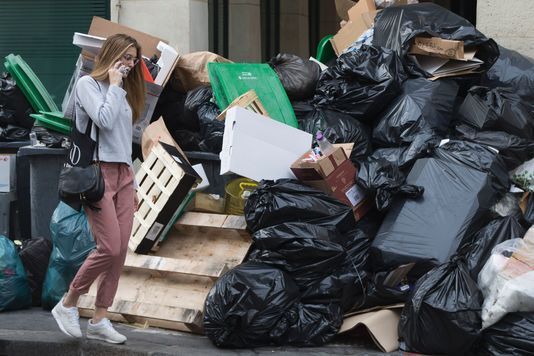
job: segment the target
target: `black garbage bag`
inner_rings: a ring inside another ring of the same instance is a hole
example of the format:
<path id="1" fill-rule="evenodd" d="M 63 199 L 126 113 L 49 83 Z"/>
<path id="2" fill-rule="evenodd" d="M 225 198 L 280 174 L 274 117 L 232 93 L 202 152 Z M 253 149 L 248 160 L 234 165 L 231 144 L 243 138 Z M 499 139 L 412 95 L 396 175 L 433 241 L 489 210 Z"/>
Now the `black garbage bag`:
<path id="1" fill-rule="evenodd" d="M 431 75 L 423 71 L 408 54 L 410 48 L 416 36 L 427 37 L 438 37 L 449 40 L 462 40 L 466 47 L 477 46 L 476 56 L 484 62 L 481 66 L 481 70 L 487 70 L 494 64 L 500 54 L 496 42 L 487 38 L 474 27 L 469 21 L 438 5 L 431 3 L 416 4 L 390 7 L 377 14 L 374 24 L 374 30 L 373 45 L 391 49 L 398 53 L 410 73 L 414 75 L 427 77 Z"/>
<path id="2" fill-rule="evenodd" d="M 300 289 L 301 293 L 311 288 L 316 288 L 318 283 L 333 274 L 346 258 L 345 251 L 341 245 L 335 242 L 338 233 L 334 227 L 324 227 L 307 223 L 289 222 L 261 229 L 252 235 L 254 245 L 249 259 L 276 267 L 288 273 Z M 339 294 L 339 285 L 323 285 L 318 288 L 323 295 L 334 295 Z"/>
<path id="3" fill-rule="evenodd" d="M 398 328 L 401 346 L 401 350 L 427 354 L 435 354 L 458 355 L 467 353 L 480 336 L 481 322 L 481 308 L 483 297 L 476 283 L 470 276 L 466 264 L 465 257 L 453 256 L 450 261 L 433 269 L 419 279 L 402 312 Z"/>
<path id="4" fill-rule="evenodd" d="M 441 138 L 430 132 L 423 132 L 414 137 L 414 139 L 410 144 L 406 146 L 387 148 L 380 148 L 373 151 L 368 160 L 375 160 L 384 159 L 394 165 L 399 167 L 403 172 L 410 169 L 412 165 L 417 159 L 429 156 L 434 149 L 434 147 L 438 145 L 441 140 Z"/>
<path id="5" fill-rule="evenodd" d="M 500 55 L 495 63 L 485 74 L 482 79 L 482 84 L 491 88 L 498 87 L 506 87 L 510 88 L 523 99 L 525 105 L 529 105 L 531 112 L 534 111 L 534 60 L 515 51 L 499 46 Z"/>
<path id="6" fill-rule="evenodd" d="M 500 131 L 479 131 L 465 124 L 460 124 L 455 127 L 455 135 L 460 139 L 469 141 L 492 147 L 498 150 L 506 165 L 508 170 L 512 170 L 530 159 L 534 158 L 534 141 L 523 139 L 517 136 Z"/>
<path id="7" fill-rule="evenodd" d="M 285 331 L 280 337 L 277 343 L 281 345 L 308 346 L 320 346 L 327 343 L 338 333 L 343 321 L 343 315 L 339 304 L 335 302 L 328 302 L 324 303 L 296 303 L 288 312 L 279 323 L 278 328 L 280 332 Z"/>
<path id="8" fill-rule="evenodd" d="M 398 166 L 395 165 L 382 158 L 375 160 L 368 160 L 360 163 L 357 179 L 361 187 L 371 194 L 375 196 L 375 202 L 376 208 L 380 211 L 387 210 L 393 201 L 393 198 L 398 195 L 414 199 L 420 197 L 424 192 L 424 187 L 409 184 L 405 184 L 405 175 L 399 170 Z"/>
<path id="9" fill-rule="evenodd" d="M 518 312 L 507 314 L 495 324 L 483 331 L 482 340 L 476 354 L 483 355 L 501 356 L 502 355 L 517 356 L 534 355 L 534 312 Z"/>
<path id="10" fill-rule="evenodd" d="M 11 125 L 7 125 L 6 127 L 0 127 L 0 142 L 5 142 L 26 141 L 30 141 L 29 136 L 30 130 L 25 128 L 20 127 Z"/>
<path id="11" fill-rule="evenodd" d="M 200 151 L 200 146 L 201 138 L 199 133 L 187 130 L 177 130 L 171 133 L 173 138 L 183 151 Z"/>
<path id="12" fill-rule="evenodd" d="M 306 222 L 326 227 L 334 227 L 339 232 L 345 232 L 355 228 L 355 219 L 351 208 L 334 198 L 319 190 L 290 179 L 282 179 L 275 181 L 265 180 L 261 181 L 259 186 L 254 190 L 245 203 L 244 213 L 248 229 L 253 233 L 264 228 L 288 222 Z"/>
<path id="13" fill-rule="evenodd" d="M 493 129 L 506 132 L 523 138 L 532 140 L 534 137 L 534 118 L 533 114 L 523 102 L 520 96 L 513 92 L 511 88 L 502 88 L 502 87 L 491 89 L 487 87 L 475 86 L 469 90 L 468 94 L 459 109 L 459 115 L 462 120 L 480 130 L 489 130 Z"/>
<path id="14" fill-rule="evenodd" d="M 335 66 L 330 68 L 323 72 L 319 80 L 313 102 L 320 106 L 346 113 L 357 119 L 369 122 L 375 119 L 375 116 L 401 92 L 401 84 L 406 78 L 402 64 L 396 53 L 389 49 L 371 46 L 363 45 L 359 51 L 346 52 L 339 57 Z"/>
<path id="15" fill-rule="evenodd" d="M 456 140 L 449 140 L 434 150 L 433 156 L 442 159 L 460 164 L 488 173 L 490 177 L 495 190 L 503 194 L 510 189 L 510 181 L 507 168 L 504 161 L 495 150 L 487 146 L 482 145 L 473 142 Z"/>
<path id="16" fill-rule="evenodd" d="M 216 281 L 205 300 L 204 311 L 204 332 L 217 347 L 256 347 L 279 343 L 280 335 L 286 331 L 288 327 L 276 330 L 278 324 L 283 322 L 292 306 L 299 301 L 299 290 L 288 274 L 276 268 L 258 263 L 246 262 L 229 271 Z"/>
<path id="17" fill-rule="evenodd" d="M 451 122 L 455 100 L 458 92 L 458 86 L 453 80 L 445 80 L 431 81 L 424 78 L 407 79 L 403 84 L 401 93 L 378 117 L 376 125 L 373 130 L 373 143 L 385 147 L 395 147 L 413 142 L 416 136 L 422 132 L 435 132 L 442 135 L 447 132 Z"/>
<path id="18" fill-rule="evenodd" d="M 0 74 L 0 126 L 13 125 L 28 129 L 31 129 L 34 123 L 34 119 L 29 115 L 34 113 L 33 109 L 23 93 L 9 74 L 5 72 Z"/>
<path id="19" fill-rule="evenodd" d="M 524 214 L 524 218 L 526 222 L 532 226 L 533 224 L 534 226 L 534 193 L 531 192 L 528 197 L 526 210 Z"/>
<path id="20" fill-rule="evenodd" d="M 275 70 L 288 96 L 292 100 L 303 100 L 313 96 L 321 71 L 319 65 L 311 60 L 303 59 L 297 55 L 281 53 L 271 59 L 268 64 Z"/>
<path id="21" fill-rule="evenodd" d="M 46 145 L 46 147 L 53 148 L 61 148 L 63 140 L 68 139 L 69 137 L 60 133 L 49 130 L 42 126 L 34 126 L 31 131 L 36 133 L 37 139 L 42 143 Z"/>
<path id="22" fill-rule="evenodd" d="M 385 271 L 412 262 L 416 263 L 410 274 L 415 277 L 420 276 L 432 268 L 448 261 L 466 241 L 466 239 L 483 226 L 490 220 L 490 209 L 498 198 L 498 192 L 494 190 L 490 177 L 487 173 L 448 160 L 432 158 L 424 158 L 417 160 L 406 179 L 406 184 L 424 187 L 425 191 L 421 199 L 398 199 L 393 202 L 371 246 L 371 257 L 374 271 Z"/>
<path id="23" fill-rule="evenodd" d="M 50 240 L 42 237 L 28 239 L 23 242 L 19 255 L 25 269 L 32 294 L 33 305 L 38 307 L 41 303 L 41 294 L 44 281 L 49 263 L 49 259 L 52 251 L 52 244 Z"/>
<path id="24" fill-rule="evenodd" d="M 22 262 L 17 253 L 15 245 L 12 241 L 3 235 L 0 235 L 0 311 L 20 309 L 30 307 L 32 303 L 32 297 L 26 274 Z"/>
<path id="25" fill-rule="evenodd" d="M 196 113 L 200 129 L 200 139 L 199 146 L 200 150 L 208 152 L 219 153 L 222 147 L 222 141 L 224 129 L 224 122 L 218 121 L 217 117 L 221 112 L 214 100 L 212 87 L 208 85 L 209 86 L 201 86 L 188 92 L 185 102 L 185 110 Z"/>
<path id="26" fill-rule="evenodd" d="M 369 129 L 366 125 L 354 119 L 349 115 L 336 111 L 314 107 L 303 119 L 299 121 L 299 128 L 304 131 L 311 133 L 315 137 L 316 131 L 322 131 L 325 137 L 332 143 L 354 143 L 350 158 L 354 161 L 366 157 L 372 151 Z"/>
<path id="27" fill-rule="evenodd" d="M 400 284 L 393 286 L 385 285 L 385 280 L 392 271 L 383 271 L 385 272 L 368 273 L 368 281 L 365 288 L 365 293 L 359 295 L 354 307 L 354 310 L 361 310 L 371 308 L 378 306 L 386 306 L 405 302 L 408 298 L 411 291 L 411 287 L 409 283 L 404 284 Z"/>
<path id="28" fill-rule="evenodd" d="M 185 108 L 185 102 L 188 95 L 172 89 L 172 86 L 166 85 L 159 98 L 152 116 L 151 122 L 163 117 L 163 119 L 167 128 L 171 133 L 177 130 L 185 129 L 192 131 L 197 131 L 200 129 L 196 112 L 191 111 Z"/>
<path id="29" fill-rule="evenodd" d="M 491 254 L 492 249 L 498 244 L 506 240 L 517 238 L 522 238 L 527 231 L 518 221 L 516 217 L 511 216 L 494 219 L 472 236 L 466 247 L 466 258 L 468 270 L 473 280 L 477 280 L 479 273 L 484 266 Z"/>

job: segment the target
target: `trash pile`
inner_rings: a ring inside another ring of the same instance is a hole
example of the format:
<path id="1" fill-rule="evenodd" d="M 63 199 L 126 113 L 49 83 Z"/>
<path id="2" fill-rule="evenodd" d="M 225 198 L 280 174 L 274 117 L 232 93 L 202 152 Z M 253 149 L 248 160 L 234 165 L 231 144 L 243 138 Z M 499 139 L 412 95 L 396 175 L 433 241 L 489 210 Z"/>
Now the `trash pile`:
<path id="1" fill-rule="evenodd" d="M 281 52 L 267 63 L 235 63 L 209 52 L 173 56 L 173 50 L 161 45 L 161 58 L 143 61 L 149 81 L 145 117 L 133 133 L 143 152 L 144 165 L 138 174 L 143 204 L 135 218 L 130 248 L 138 256 L 153 254 L 185 211 L 243 216 L 252 244 L 244 261 L 212 281 L 204 302 L 202 330 L 217 347 L 240 348 L 273 345 L 319 346 L 331 341 L 336 335 L 363 323 L 383 351 L 400 350 L 426 354 L 517 354 L 533 352 L 534 316 L 534 62 L 518 53 L 499 46 L 464 19 L 433 3 L 387 6 L 378 12 L 373 0 L 361 0 L 348 11 L 348 22 L 331 40 L 333 58 L 305 59 Z M 48 274 L 39 276 L 45 308 L 57 299 L 94 245 L 83 215 L 60 203 L 50 223 L 55 230 Z M 158 159 L 162 168 L 182 183 L 157 189 L 171 192 L 165 199 L 151 191 Z M 8 304 L 5 309 L 30 304 L 32 290 L 17 287 L 19 304 Z M 18 95 L 10 78 L 2 78 L 1 98 Z M 52 130 L 59 125 L 45 111 L 31 116 Z M 73 81 L 90 70 L 91 61 L 81 55 Z M 393 332 L 378 336 L 364 319 L 372 319 Z M 17 283 L 22 271 L 14 256 L 8 267 L 18 272 L 7 283 Z M 18 106 L 17 121 L 26 118 L 27 104 Z M 13 253 L 13 247 L 1 245 L 0 253 Z M 63 114 L 67 118 L 70 99 L 67 94 Z"/>

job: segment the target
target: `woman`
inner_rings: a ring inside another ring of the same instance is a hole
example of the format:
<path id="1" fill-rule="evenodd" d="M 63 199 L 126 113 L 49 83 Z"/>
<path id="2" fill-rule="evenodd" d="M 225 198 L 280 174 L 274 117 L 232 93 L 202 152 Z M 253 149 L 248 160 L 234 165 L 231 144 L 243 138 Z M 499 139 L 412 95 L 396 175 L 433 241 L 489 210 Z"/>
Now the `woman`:
<path id="1" fill-rule="evenodd" d="M 98 127 L 98 152 L 102 174 L 105 182 L 105 194 L 101 201 L 95 204 L 96 209 L 85 209 L 86 214 L 96 243 L 96 248 L 88 257 L 73 280 L 68 292 L 53 309 L 52 313 L 61 330 L 71 337 L 82 337 L 76 304 L 80 295 L 87 293 L 93 282 L 99 277 L 98 287 L 94 314 L 87 327 L 87 338 L 102 340 L 112 343 L 125 343 L 126 337 L 115 330 L 106 316 L 108 307 L 112 305 L 122 268 L 124 263 L 133 222 L 133 215 L 138 205 L 134 187 L 134 176 L 131 157 L 132 149 L 132 131 L 133 123 L 141 114 L 144 108 L 144 99 L 145 91 L 141 68 L 137 64 L 141 56 L 141 48 L 135 39 L 124 34 L 116 34 L 108 38 L 104 43 L 91 74 L 80 78 L 76 86 L 76 128 L 83 133 L 89 119 Z M 96 139 L 95 125 L 90 135 Z"/>

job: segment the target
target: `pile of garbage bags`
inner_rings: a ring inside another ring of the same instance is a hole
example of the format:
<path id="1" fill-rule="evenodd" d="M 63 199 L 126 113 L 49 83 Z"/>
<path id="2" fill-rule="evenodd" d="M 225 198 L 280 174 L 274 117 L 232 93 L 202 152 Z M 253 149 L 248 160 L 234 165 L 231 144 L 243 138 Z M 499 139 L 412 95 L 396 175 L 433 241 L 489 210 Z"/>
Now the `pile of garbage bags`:
<path id="1" fill-rule="evenodd" d="M 398 329 L 401 350 L 427 354 L 521 354 L 511 350 L 532 350 L 532 342 L 523 335 L 532 335 L 534 306 L 532 244 L 523 240 L 533 221 L 532 177 L 527 176 L 534 157 L 534 86 L 534 61 L 501 47 L 474 28 L 468 21 L 432 3 L 387 7 L 376 16 L 372 41 L 351 47 L 319 74 L 311 62 L 282 53 L 271 60 L 291 101 L 300 129 L 314 134 L 321 130 L 331 143 L 354 143 L 350 159 L 357 168 L 356 180 L 373 201 L 374 210 L 357 222 L 350 209 L 326 194 L 293 180 L 263 181 L 246 201 L 245 216 L 254 244 L 246 262 L 223 276 L 212 288 L 205 302 L 204 325 L 207 336 L 219 347 L 255 347 L 267 345 L 322 345 L 338 334 L 344 313 L 405 302 Z M 483 62 L 477 73 L 434 79 L 409 53 L 415 38 L 421 36 L 463 41 L 465 47 L 477 47 L 477 57 Z M 404 277 L 392 284 L 390 275 L 404 269 Z M 523 270 L 512 264 L 523 255 Z M 207 94 L 203 103 L 214 102 Z"/>

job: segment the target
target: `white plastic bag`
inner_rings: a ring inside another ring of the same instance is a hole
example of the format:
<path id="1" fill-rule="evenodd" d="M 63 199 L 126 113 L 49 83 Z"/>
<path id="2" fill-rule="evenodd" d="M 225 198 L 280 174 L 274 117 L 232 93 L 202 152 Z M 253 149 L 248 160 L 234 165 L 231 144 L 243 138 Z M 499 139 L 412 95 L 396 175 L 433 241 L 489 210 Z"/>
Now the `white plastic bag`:
<path id="1" fill-rule="evenodd" d="M 492 251 L 492 255 L 488 260 L 478 277 L 478 283 L 484 297 L 484 302 L 482 308 L 482 325 L 483 329 L 492 325 L 498 321 L 506 314 L 512 312 L 527 312 L 534 311 L 534 269 L 531 263 L 534 256 L 534 246 L 525 242 L 523 239 L 511 239 L 496 246 Z M 515 252 L 517 254 L 512 257 Z"/>

